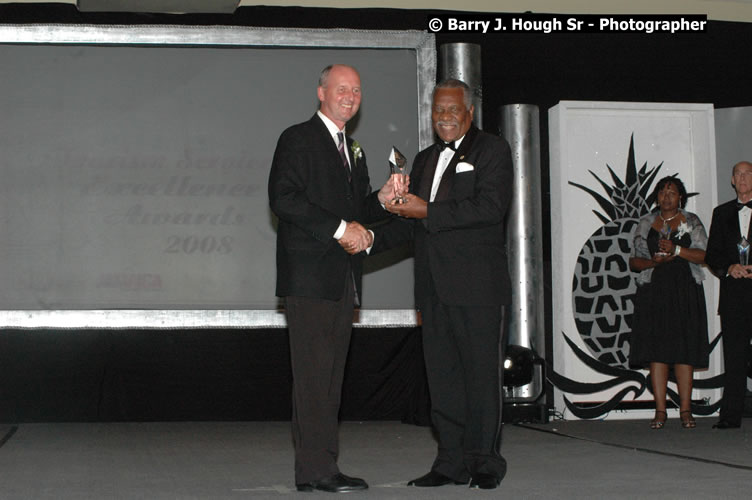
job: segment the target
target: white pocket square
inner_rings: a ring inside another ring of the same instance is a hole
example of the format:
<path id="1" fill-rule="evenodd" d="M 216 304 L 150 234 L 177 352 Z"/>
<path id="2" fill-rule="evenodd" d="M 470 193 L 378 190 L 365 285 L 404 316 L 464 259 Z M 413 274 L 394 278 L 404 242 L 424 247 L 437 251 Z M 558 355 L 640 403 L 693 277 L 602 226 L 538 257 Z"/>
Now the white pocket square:
<path id="1" fill-rule="evenodd" d="M 456 165 L 456 173 L 460 173 L 474 170 L 474 166 L 471 164 L 465 162 L 461 162 Z"/>

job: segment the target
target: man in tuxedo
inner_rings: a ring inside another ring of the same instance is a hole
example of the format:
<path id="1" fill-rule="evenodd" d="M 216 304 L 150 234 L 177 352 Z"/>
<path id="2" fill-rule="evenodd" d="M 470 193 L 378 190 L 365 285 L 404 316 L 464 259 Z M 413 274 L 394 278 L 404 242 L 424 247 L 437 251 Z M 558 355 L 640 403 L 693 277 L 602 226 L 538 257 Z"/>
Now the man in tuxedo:
<path id="1" fill-rule="evenodd" d="M 735 164 L 732 173 L 732 182 L 738 198 L 714 208 L 710 229 L 705 261 L 721 282 L 718 312 L 721 318 L 724 361 L 724 387 L 719 421 L 712 427 L 719 429 L 740 428 L 743 413 L 747 382 L 746 370 L 749 345 L 752 328 L 752 265 L 741 265 L 738 245 L 743 237 L 747 242 L 752 241 L 749 230 L 752 208 L 752 163 L 745 161 Z"/>
<path id="2" fill-rule="evenodd" d="M 472 123 L 473 111 L 470 87 L 458 80 L 446 80 L 433 89 L 432 126 L 441 142 L 421 151 L 414 160 L 405 203 L 388 203 L 388 211 L 413 220 L 397 219 L 377 235 L 374 250 L 394 245 L 405 239 L 413 238 L 415 253 L 415 299 L 422 316 L 423 345 L 431 402 L 431 419 L 438 436 L 438 453 L 429 473 L 408 483 L 419 488 L 469 483 L 472 488 L 492 489 L 498 486 L 506 472 L 506 462 L 499 452 L 501 437 L 501 370 L 504 306 L 509 303 L 511 294 L 505 247 L 505 217 L 511 197 L 512 181 L 512 162 L 510 148 L 504 139 L 478 130 Z"/>
<path id="3" fill-rule="evenodd" d="M 338 417 L 343 376 L 351 337 L 354 306 L 361 295 L 362 260 L 374 237 L 361 225 L 390 215 L 382 208 L 392 184 L 389 180 L 378 193 L 372 193 L 364 154 L 358 143 L 345 135 L 345 124 L 357 113 L 361 100 L 361 84 L 358 72 L 349 65 L 332 65 L 322 70 L 317 91 L 320 107 L 312 119 L 286 129 L 279 138 L 271 168 L 268 190 L 271 209 L 279 220 L 277 234 L 277 271 L 276 294 L 285 299 L 293 377 L 293 408 L 292 423 L 295 452 L 295 477 L 297 490 L 339 492 L 367 489 L 366 481 L 341 474 L 338 467 Z"/>

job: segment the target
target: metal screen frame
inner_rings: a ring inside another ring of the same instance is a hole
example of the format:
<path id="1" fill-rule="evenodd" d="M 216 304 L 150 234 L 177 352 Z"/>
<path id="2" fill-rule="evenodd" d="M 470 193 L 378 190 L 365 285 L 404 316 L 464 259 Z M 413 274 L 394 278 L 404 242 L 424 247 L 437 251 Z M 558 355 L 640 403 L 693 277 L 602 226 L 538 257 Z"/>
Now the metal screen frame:
<path id="1" fill-rule="evenodd" d="M 415 51 L 417 65 L 418 133 L 420 149 L 427 147 L 434 141 L 430 117 L 431 95 L 436 76 L 436 48 L 434 34 L 420 31 L 384 31 L 341 29 L 298 29 L 221 26 L 40 24 L 18 25 L 0 25 L 0 44 L 110 45 L 164 46 L 347 48 L 364 49 L 409 49 Z M 0 310 L 0 329 L 165 329 L 236 328 L 285 328 L 285 315 L 279 310 L 137 310 Z M 354 326 L 361 327 L 413 326 L 417 324 L 415 310 L 363 310 L 355 312 Z"/>

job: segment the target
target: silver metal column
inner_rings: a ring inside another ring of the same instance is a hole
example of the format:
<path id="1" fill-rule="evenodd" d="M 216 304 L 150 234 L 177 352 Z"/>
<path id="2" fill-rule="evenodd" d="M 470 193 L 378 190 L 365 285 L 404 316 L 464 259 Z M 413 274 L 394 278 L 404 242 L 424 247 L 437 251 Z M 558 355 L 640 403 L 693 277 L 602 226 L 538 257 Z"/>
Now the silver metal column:
<path id="1" fill-rule="evenodd" d="M 481 48 L 478 44 L 462 43 L 443 44 L 439 48 L 439 80 L 451 78 L 460 80 L 467 84 L 473 91 L 473 104 L 475 108 L 473 122 L 478 128 L 482 130 L 482 92 L 481 69 Z"/>
<path id="2" fill-rule="evenodd" d="M 540 356 L 545 356 L 544 296 L 542 208 L 541 199 L 539 111 L 537 105 L 513 104 L 500 107 L 500 132 L 511 146 L 514 170 L 513 198 L 507 220 L 507 246 L 512 287 L 512 304 L 510 308 L 508 327 L 508 343 L 530 348 Z M 541 376 L 536 376 L 531 387 L 523 386 L 521 393 L 514 395 L 522 398 L 541 393 L 543 381 Z"/>

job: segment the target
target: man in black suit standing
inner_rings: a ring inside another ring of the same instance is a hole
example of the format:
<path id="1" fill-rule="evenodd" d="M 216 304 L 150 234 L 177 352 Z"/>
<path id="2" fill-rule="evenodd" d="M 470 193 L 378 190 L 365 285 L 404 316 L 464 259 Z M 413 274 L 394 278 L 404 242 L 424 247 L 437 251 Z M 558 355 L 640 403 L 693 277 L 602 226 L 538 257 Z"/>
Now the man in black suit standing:
<path id="1" fill-rule="evenodd" d="M 741 265 L 738 244 L 743 240 L 752 241 L 749 229 L 752 208 L 752 163 L 744 161 L 735 165 L 732 172 L 732 182 L 738 198 L 714 208 L 710 229 L 705 261 L 721 282 L 718 312 L 721 318 L 724 362 L 724 387 L 719 421 L 712 427 L 719 429 L 740 428 L 743 414 L 747 381 L 746 371 L 750 337 L 752 330 L 752 265 Z"/>
<path id="2" fill-rule="evenodd" d="M 459 80 L 447 80 L 437 85 L 433 95 L 432 120 L 434 131 L 442 141 L 421 151 L 414 161 L 405 202 L 387 204 L 388 211 L 415 221 L 396 220 L 377 236 L 373 251 L 411 237 L 415 242 L 415 299 L 422 316 L 423 345 L 432 407 L 431 419 L 438 436 L 438 453 L 429 473 L 407 484 L 421 487 L 434 487 L 451 483 L 468 484 L 473 488 L 491 489 L 497 487 L 506 472 L 506 462 L 499 452 L 501 437 L 501 370 L 504 306 L 510 302 L 511 290 L 506 257 L 504 220 L 511 197 L 512 167 L 510 147 L 504 139 L 478 130 L 472 123 L 471 90 Z"/>
<path id="3" fill-rule="evenodd" d="M 361 84 L 358 72 L 348 65 L 332 65 L 322 71 L 317 92 L 321 108 L 309 121 L 289 127 L 279 138 L 271 169 L 268 188 L 271 209 L 279 220 L 277 235 L 277 274 L 276 295 L 284 298 L 288 326 L 293 380 L 293 409 L 292 422 L 295 453 L 295 480 L 298 491 L 343 492 L 368 488 L 366 481 L 341 474 L 338 467 L 338 417 L 344 369 L 351 337 L 354 307 L 361 293 L 362 260 L 374 237 L 361 225 L 389 215 L 383 208 L 392 185 L 390 180 L 379 193 L 372 193 L 364 154 L 357 142 L 345 135 L 345 124 L 357 113 L 361 100 Z"/>

